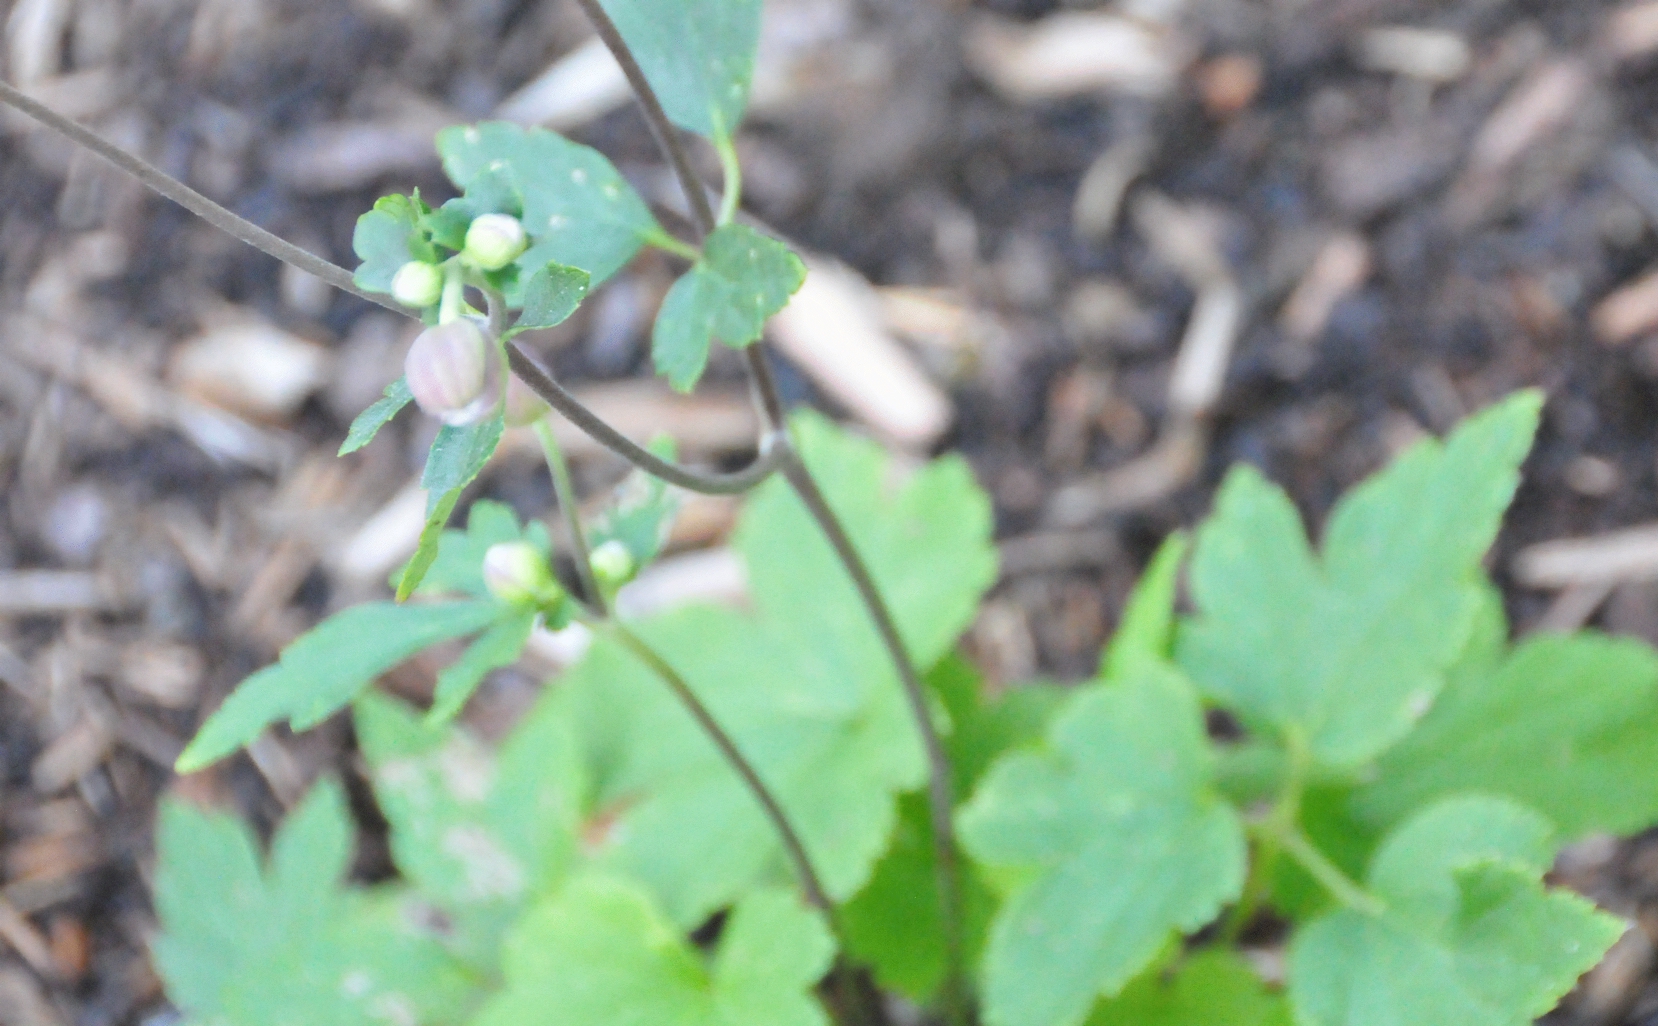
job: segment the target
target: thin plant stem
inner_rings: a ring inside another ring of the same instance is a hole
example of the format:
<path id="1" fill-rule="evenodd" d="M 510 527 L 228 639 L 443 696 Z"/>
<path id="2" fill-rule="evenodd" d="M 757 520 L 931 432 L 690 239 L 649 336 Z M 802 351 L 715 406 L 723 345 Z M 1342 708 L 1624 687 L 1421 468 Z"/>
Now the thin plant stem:
<path id="1" fill-rule="evenodd" d="M 564 520 L 570 553 L 576 565 L 576 572 L 590 603 L 602 618 L 609 615 L 608 603 L 592 569 L 590 552 L 577 504 L 575 491 L 567 463 L 557 442 L 551 423 L 547 417 L 541 417 L 535 423 L 533 429 L 541 445 L 553 484 L 555 500 Z"/>
<path id="2" fill-rule="evenodd" d="M 965 1026 L 970 1021 L 961 922 L 961 897 L 953 823 L 953 801 L 949 762 L 933 723 L 926 694 L 885 601 L 846 532 L 789 439 L 781 396 L 758 342 L 745 350 L 756 396 L 781 459 L 781 470 L 830 542 L 857 589 L 898 673 L 920 733 L 929 766 L 929 808 L 933 832 L 946 970 L 941 1002 L 951 1026 Z M 625 73 L 655 137 L 689 197 L 694 220 L 705 237 L 717 222 L 702 184 L 692 168 L 678 134 L 622 36 L 597 0 L 576 0 Z"/>
<path id="3" fill-rule="evenodd" d="M 1321 851 L 1298 828 L 1280 833 L 1278 840 L 1284 850 L 1324 888 L 1343 905 L 1365 914 L 1375 916 L 1383 914 L 1387 909 L 1382 901 L 1353 881 Z"/>
<path id="4" fill-rule="evenodd" d="M 641 106 L 648 126 L 659 147 L 667 157 L 685 193 L 695 222 L 704 236 L 715 226 L 715 216 L 700 178 L 695 172 L 680 138 L 678 128 L 670 121 L 643 71 L 615 25 L 598 0 L 576 0 L 598 35 L 617 61 Z"/>
<path id="5" fill-rule="evenodd" d="M 731 495 L 746 492 L 773 474 L 780 466 L 787 447 L 786 435 L 769 431 L 761 437 L 757 458 L 743 470 L 725 474 L 699 472 L 662 459 L 623 435 L 582 404 L 516 342 L 506 346 L 511 371 L 530 388 L 594 440 L 640 469 L 667 482 L 701 494 Z"/>
<path id="6" fill-rule="evenodd" d="M 780 840 L 800 882 L 808 903 L 821 913 L 836 943 L 838 955 L 831 969 L 831 983 L 845 1014 L 865 1023 L 878 1023 L 885 1018 L 878 1010 L 870 1008 L 858 986 L 851 967 L 844 957 L 846 946 L 834 906 L 791 819 L 751 763 L 678 671 L 643 639 L 618 620 L 610 619 L 603 624 L 617 641 L 661 679 L 715 745 L 761 806 Z"/>
<path id="7" fill-rule="evenodd" d="M 50 109 L 8 83 L 0 80 L 0 101 L 72 140 L 131 176 L 151 190 L 185 208 L 221 230 L 276 259 L 313 275 L 336 288 L 398 313 L 415 316 L 390 298 L 369 292 L 357 286 L 350 272 L 287 241 L 239 216 L 145 161 L 115 145 L 81 124 Z"/>
<path id="8" fill-rule="evenodd" d="M 723 181 L 720 207 L 717 216 L 718 225 L 726 225 L 732 221 L 738 209 L 742 191 L 742 172 L 734 141 L 728 132 L 720 131 L 715 135 L 715 146 L 722 167 Z"/>
<path id="9" fill-rule="evenodd" d="M 799 456 L 791 449 L 782 467 L 783 474 L 830 543 L 855 586 L 895 666 L 921 737 L 930 770 L 928 795 L 935 861 L 942 938 L 946 957 L 946 975 L 940 999 L 948 1021 L 955 1025 L 968 1022 L 959 873 L 953 825 L 953 796 L 949 761 L 933 721 L 928 697 L 888 607 L 862 557 Z"/>

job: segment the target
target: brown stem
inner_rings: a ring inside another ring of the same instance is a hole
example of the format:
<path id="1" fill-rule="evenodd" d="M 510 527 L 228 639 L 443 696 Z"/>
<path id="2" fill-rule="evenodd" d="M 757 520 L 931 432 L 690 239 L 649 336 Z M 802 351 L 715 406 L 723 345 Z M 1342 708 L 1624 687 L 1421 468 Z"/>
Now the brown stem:
<path id="1" fill-rule="evenodd" d="M 799 456 L 791 449 L 784 461 L 781 471 L 831 544 L 855 586 L 895 666 L 922 739 L 929 766 L 929 808 L 932 830 L 941 925 L 946 957 L 946 976 L 940 999 L 948 1022 L 959 1025 L 968 1022 L 968 1015 L 959 874 L 953 824 L 953 799 L 949 760 L 933 721 L 927 694 L 883 596 L 853 542 Z"/>
<path id="2" fill-rule="evenodd" d="M 398 313 L 410 315 L 410 311 L 386 297 L 366 291 L 357 286 L 350 272 L 299 247 L 248 221 L 161 171 L 149 163 L 111 143 L 81 124 L 50 109 L 4 81 L 0 81 L 0 101 L 72 140 L 132 176 L 149 189 L 179 204 L 216 227 L 274 258 L 313 275 L 335 287 Z"/>
<path id="3" fill-rule="evenodd" d="M 619 31 L 598 0 L 576 0 L 598 35 L 617 61 L 641 106 L 652 135 L 672 166 L 687 197 L 693 220 L 703 237 L 714 230 L 715 215 L 702 182 L 692 167 L 681 141 L 678 128 L 670 121 L 648 80 Z"/>
<path id="4" fill-rule="evenodd" d="M 590 437 L 638 468 L 669 483 L 703 494 L 739 494 L 749 490 L 770 476 L 781 464 L 787 445 L 786 435 L 769 433 L 761 437 L 757 458 L 743 470 L 727 474 L 701 473 L 662 459 L 626 437 L 583 405 L 544 368 L 515 342 L 507 345 L 509 365 L 516 376 Z"/>

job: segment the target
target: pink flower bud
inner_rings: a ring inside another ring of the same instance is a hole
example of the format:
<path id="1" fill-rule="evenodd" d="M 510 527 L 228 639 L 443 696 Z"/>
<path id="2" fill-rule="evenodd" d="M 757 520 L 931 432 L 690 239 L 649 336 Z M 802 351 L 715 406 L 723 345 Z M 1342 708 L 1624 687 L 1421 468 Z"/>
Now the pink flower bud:
<path id="1" fill-rule="evenodd" d="M 420 409 L 450 425 L 462 425 L 476 422 L 492 407 L 494 398 L 488 387 L 490 376 L 489 343 L 476 323 L 464 318 L 426 329 L 412 343 L 405 360 L 405 379 Z"/>
<path id="2" fill-rule="evenodd" d="M 492 271 L 505 267 L 525 251 L 529 240 L 519 219 L 503 214 L 484 214 L 474 219 L 467 230 L 464 250 L 465 256 L 482 269 Z"/>
<path id="3" fill-rule="evenodd" d="M 492 595 L 502 601 L 518 605 L 550 605 L 562 598 L 563 590 L 552 573 L 543 554 L 529 542 L 504 542 L 490 546 L 485 553 L 482 570 L 486 586 Z"/>
<path id="4" fill-rule="evenodd" d="M 510 427 L 523 427 L 532 424 L 549 411 L 549 404 L 515 375 L 509 375 L 505 396 L 505 422 Z"/>

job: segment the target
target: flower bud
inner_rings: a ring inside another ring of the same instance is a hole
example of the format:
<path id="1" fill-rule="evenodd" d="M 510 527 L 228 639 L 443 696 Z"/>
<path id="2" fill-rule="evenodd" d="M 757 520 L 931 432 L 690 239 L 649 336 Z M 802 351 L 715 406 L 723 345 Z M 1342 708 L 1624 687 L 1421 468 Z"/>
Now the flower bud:
<path id="1" fill-rule="evenodd" d="M 610 539 L 595 548 L 590 555 L 589 562 L 595 577 L 603 589 L 616 589 L 631 579 L 637 568 L 632 554 L 623 542 L 617 539 Z"/>
<path id="2" fill-rule="evenodd" d="M 444 272 L 435 265 L 420 261 L 411 261 L 404 264 L 394 275 L 391 285 L 391 292 L 396 301 L 406 306 L 422 309 L 432 306 L 441 300 L 444 283 Z"/>
<path id="3" fill-rule="evenodd" d="M 515 375 L 509 375 L 505 396 L 505 422 L 510 427 L 523 427 L 532 424 L 549 411 L 549 404 Z"/>
<path id="4" fill-rule="evenodd" d="M 518 219 L 504 214 L 484 214 L 473 220 L 466 233 L 464 255 L 480 268 L 490 271 L 499 270 L 513 261 L 527 249 L 528 241 L 524 228 Z"/>
<path id="5" fill-rule="evenodd" d="M 426 329 L 412 343 L 405 360 L 405 377 L 411 393 L 423 411 L 453 426 L 476 422 L 494 403 L 488 387 L 490 356 L 488 343 L 477 324 L 465 318 Z"/>
<path id="6" fill-rule="evenodd" d="M 530 542 L 505 542 L 489 546 L 484 556 L 482 570 L 487 588 L 494 597 L 510 604 L 547 606 L 555 603 L 563 596 L 563 590 L 552 573 L 542 553 Z"/>

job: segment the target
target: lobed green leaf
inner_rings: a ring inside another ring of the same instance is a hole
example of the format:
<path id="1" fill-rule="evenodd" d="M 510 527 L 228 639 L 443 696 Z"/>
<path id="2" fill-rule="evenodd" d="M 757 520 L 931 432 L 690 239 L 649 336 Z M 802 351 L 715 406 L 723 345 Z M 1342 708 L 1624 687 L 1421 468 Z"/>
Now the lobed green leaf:
<path id="1" fill-rule="evenodd" d="M 507 941 L 504 988 L 481 1010 L 473 1026 L 565 1026 L 572 1023 L 634 1023 L 655 1026 L 828 1026 L 828 1019 L 810 991 L 829 966 L 834 947 L 819 917 L 788 893 L 762 888 L 745 897 L 726 924 L 712 965 L 706 964 L 638 886 L 615 878 L 582 876 L 530 912 Z"/>
<path id="2" fill-rule="evenodd" d="M 1242 827 L 1234 810 L 1216 795 L 1202 712 L 1190 684 L 1168 665 L 1145 660 L 1116 682 L 1087 687 L 1073 697 L 1049 729 L 1047 747 L 999 759 L 958 819 L 963 846 L 1009 893 L 994 922 L 983 966 L 984 1015 L 989 1026 L 1073 1026 L 1084 1021 L 1097 996 L 1115 994 L 1151 962 L 1176 931 L 1190 932 L 1210 921 L 1242 888 L 1246 855 Z"/>
<path id="3" fill-rule="evenodd" d="M 1086 1026 L 1293 1026 L 1289 1003 L 1281 993 L 1269 990 L 1241 956 L 1232 950 L 1207 948 L 1179 961 L 1172 969 L 1155 968 L 1135 979 L 1118 997 L 1102 1001 L 1088 1018 Z"/>
<path id="4" fill-rule="evenodd" d="M 414 592 L 437 557 L 442 532 L 463 490 L 477 477 L 494 453 L 504 432 L 504 416 L 498 411 L 494 416 L 475 424 L 457 427 L 446 425 L 439 430 L 430 448 L 421 483 L 428 493 L 427 519 L 420 536 L 416 551 L 402 570 L 397 582 L 397 598 L 401 603 Z"/>
<path id="5" fill-rule="evenodd" d="M 721 226 L 706 239 L 702 258 L 673 285 L 660 308 L 653 330 L 652 347 L 654 365 L 676 390 L 688 392 L 702 375 L 714 339 L 734 348 L 743 348 L 760 338 L 766 320 L 783 308 L 805 280 L 805 264 L 782 243 L 740 224 Z"/>
<path id="6" fill-rule="evenodd" d="M 382 427 L 393 419 L 413 398 L 405 378 L 400 377 L 384 388 L 383 396 L 360 413 L 350 425 L 346 439 L 342 443 L 336 455 L 343 456 L 362 448 L 372 441 Z"/>
<path id="7" fill-rule="evenodd" d="M 1572 894 L 1544 891 L 1540 880 L 1552 856 L 1551 827 L 1541 816 L 1507 800 L 1476 796 L 1450 798 L 1415 815 L 1386 840 L 1372 863 L 1368 884 L 1385 908 L 1375 915 L 1344 907 L 1298 931 L 1289 953 L 1291 994 L 1300 1024 L 1311 1026 L 1524 1026 L 1551 1008 L 1623 933 L 1625 925 Z"/>
<path id="8" fill-rule="evenodd" d="M 1177 645 L 1178 660 L 1208 696 L 1240 715 L 1248 726 L 1271 735 L 1293 731 L 1303 735 L 1318 765 L 1351 769 L 1398 742 L 1430 708 L 1467 640 L 1479 601 L 1478 568 L 1512 496 L 1537 423 L 1541 395 L 1525 391 L 1465 422 L 1445 443 L 1423 442 L 1342 499 L 1331 518 L 1321 559 L 1313 553 L 1289 497 L 1246 467 L 1233 470 L 1222 487 L 1213 515 L 1199 533 L 1189 580 L 1198 616 L 1183 623 Z"/>
<path id="9" fill-rule="evenodd" d="M 154 958 L 175 1004 L 194 1021 L 209 1026 L 384 1026 L 388 1020 L 427 1023 L 458 1022 L 473 997 L 468 974 L 419 923 L 405 896 L 393 889 L 347 890 L 340 887 L 351 853 L 351 829 L 342 792 L 332 781 L 317 785 L 277 832 L 268 867 L 262 870 L 252 836 L 235 817 L 205 813 L 175 801 L 162 805 L 155 893 L 162 931 L 153 944 Z"/>

